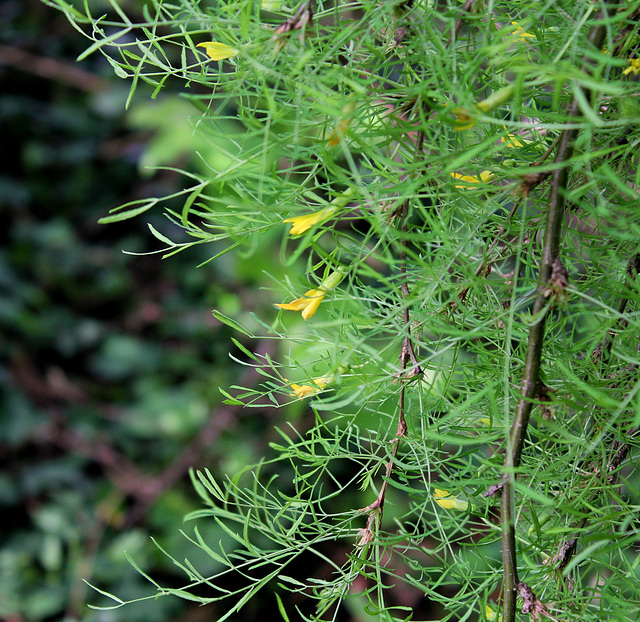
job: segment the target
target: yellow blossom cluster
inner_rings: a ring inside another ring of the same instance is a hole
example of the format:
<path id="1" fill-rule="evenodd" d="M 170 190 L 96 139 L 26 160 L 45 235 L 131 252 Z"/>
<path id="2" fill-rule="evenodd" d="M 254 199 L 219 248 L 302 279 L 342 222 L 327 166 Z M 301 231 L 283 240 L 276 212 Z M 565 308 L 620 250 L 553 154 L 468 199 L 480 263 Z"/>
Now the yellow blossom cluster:
<path id="1" fill-rule="evenodd" d="M 283 220 L 283 223 L 290 223 L 292 224 L 290 232 L 291 235 L 300 235 L 306 232 L 313 226 L 319 223 L 327 220 L 335 213 L 336 209 L 335 207 L 328 207 L 321 210 L 308 214 L 288 218 Z"/>
<path id="2" fill-rule="evenodd" d="M 312 384 L 302 384 L 302 385 L 291 383 L 290 386 L 296 396 L 300 398 L 305 398 L 316 394 L 325 389 L 332 379 L 330 376 L 324 376 L 311 380 Z"/>

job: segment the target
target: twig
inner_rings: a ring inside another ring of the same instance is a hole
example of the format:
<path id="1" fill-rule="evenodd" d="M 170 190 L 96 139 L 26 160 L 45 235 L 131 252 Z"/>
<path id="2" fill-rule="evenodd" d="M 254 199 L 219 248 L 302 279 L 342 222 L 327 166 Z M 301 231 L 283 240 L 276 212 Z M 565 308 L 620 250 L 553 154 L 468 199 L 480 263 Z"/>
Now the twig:
<path id="1" fill-rule="evenodd" d="M 105 90 L 108 85 L 107 81 L 91 73 L 66 62 L 52 58 L 38 55 L 28 52 L 18 47 L 5 45 L 0 45 L 0 65 L 11 66 L 18 70 L 73 87 L 82 91 L 91 92 L 97 92 Z"/>
<path id="2" fill-rule="evenodd" d="M 562 165 L 553 171 L 540 268 L 538 289 L 532 312 L 534 320 L 529 329 L 525 366 L 520 387 L 520 395 L 510 433 L 503 467 L 504 472 L 501 484 L 501 525 L 503 552 L 503 622 L 514 622 L 516 613 L 516 602 L 518 581 L 514 516 L 515 494 L 515 473 L 520 464 L 525 436 L 534 400 L 540 393 L 540 368 L 546 318 L 552 302 L 551 298 L 555 288 L 554 273 L 562 270 L 559 254 L 562 224 L 564 219 L 564 196 L 568 180 L 568 164 L 572 156 L 578 128 L 568 128 L 561 133 L 554 163 Z M 601 49 L 606 33 L 605 23 L 608 12 L 603 8 L 598 18 L 599 24 L 590 30 L 588 41 L 596 50 Z M 573 96 L 566 114 L 571 119 L 579 115 L 579 99 Z"/>
<path id="3" fill-rule="evenodd" d="M 614 333 L 610 330 L 601 343 L 597 346 L 592 355 L 592 360 L 599 362 L 608 357 L 612 346 Z M 626 285 L 630 287 L 637 277 L 640 272 L 640 255 L 634 255 L 630 260 L 626 269 Z M 617 311 L 619 316 L 622 316 L 629 301 L 629 297 L 622 297 L 619 301 Z M 618 326 L 621 330 L 626 327 L 627 321 L 621 317 L 618 321 Z"/>
<path id="4" fill-rule="evenodd" d="M 182 478 L 193 467 L 199 464 L 207 448 L 211 446 L 222 432 L 233 427 L 241 410 L 237 406 L 223 405 L 213 411 L 207 422 L 181 453 L 162 471 L 156 475 L 149 475 L 140 471 L 136 465 L 108 442 L 88 438 L 64 425 L 64 421 L 53 426 L 45 426 L 40 433 L 40 439 L 48 443 L 52 443 L 68 451 L 85 455 L 102 467 L 106 475 L 121 494 L 132 497 L 133 505 L 127 515 L 127 525 L 135 524 L 143 518 L 149 509 L 163 493 Z M 262 377 L 251 367 L 242 380 L 242 384 L 250 385 Z"/>
<path id="5" fill-rule="evenodd" d="M 373 526 L 380 523 L 389 479 L 393 471 L 400 441 L 406 434 L 407 428 L 405 414 L 405 387 L 407 381 L 417 376 L 421 375 L 422 371 L 414 351 L 411 339 L 411 321 L 408 303 L 410 293 L 406 275 L 406 240 L 403 236 L 401 243 L 400 262 L 401 284 L 400 289 L 403 302 L 403 310 L 402 315 L 404 335 L 401 348 L 399 377 L 401 385 L 399 394 L 398 409 L 398 422 L 395 436 L 392 442 L 391 454 L 385 470 L 385 477 L 376 500 L 371 504 L 360 511 L 369 513 L 365 529 L 361 533 L 361 542 L 368 542 L 373 537 L 372 530 Z M 409 203 L 407 198 L 402 204 L 399 211 L 400 224 L 399 228 L 401 232 L 405 229 Z M 416 142 L 416 154 L 421 153 L 424 143 L 424 131 L 419 131 Z"/>
<path id="6" fill-rule="evenodd" d="M 456 22 L 453 32 L 447 44 L 447 48 L 458 38 L 463 22 L 464 17 L 460 17 Z M 461 10 L 465 14 L 470 12 L 476 0 L 467 0 Z"/>

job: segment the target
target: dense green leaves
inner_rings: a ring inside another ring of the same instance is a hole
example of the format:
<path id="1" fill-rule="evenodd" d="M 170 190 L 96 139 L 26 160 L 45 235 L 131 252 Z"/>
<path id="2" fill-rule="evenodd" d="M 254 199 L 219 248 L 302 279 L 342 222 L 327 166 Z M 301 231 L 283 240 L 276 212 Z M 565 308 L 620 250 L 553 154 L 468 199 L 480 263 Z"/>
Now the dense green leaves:
<path id="1" fill-rule="evenodd" d="M 183 589 L 158 587 L 158 595 L 175 595 L 213 605 L 215 619 L 226 620 L 270 591 L 284 619 L 330 620 L 347 614 L 356 619 L 515 619 L 516 607 L 565 620 L 627 619 L 637 610 L 640 593 L 627 576 L 637 572 L 637 473 L 631 460 L 637 445 L 639 231 L 637 162 L 638 124 L 635 112 L 638 3 L 362 2 L 269 7 L 229 0 L 213 6 L 155 1 L 147 9 L 147 23 L 137 25 L 112 3 L 114 14 L 99 22 L 88 13 L 90 52 L 106 54 L 118 74 L 131 77 L 129 101 L 144 82 L 153 86 L 153 98 L 176 79 L 193 107 L 194 149 L 201 158 L 186 173 L 196 185 L 155 199 L 133 201 L 102 220 L 109 224 L 133 218 L 164 199 L 170 221 L 180 226 L 190 241 L 177 242 L 152 223 L 151 234 L 171 253 L 197 245 L 218 259 L 233 249 L 252 288 L 267 280 L 279 307 L 249 315 L 256 289 L 231 313 L 219 306 L 213 316 L 242 339 L 231 356 L 247 368 L 251 382 L 219 388 L 229 407 L 309 404 L 314 418 L 284 431 L 271 456 L 221 477 L 201 471 L 194 482 L 207 507 L 189 515 L 225 533 L 219 544 L 198 534 L 192 539 L 219 567 L 208 575 L 166 553 L 186 575 Z M 154 119 L 161 129 L 154 157 L 161 160 L 175 133 L 172 117 Z"/>

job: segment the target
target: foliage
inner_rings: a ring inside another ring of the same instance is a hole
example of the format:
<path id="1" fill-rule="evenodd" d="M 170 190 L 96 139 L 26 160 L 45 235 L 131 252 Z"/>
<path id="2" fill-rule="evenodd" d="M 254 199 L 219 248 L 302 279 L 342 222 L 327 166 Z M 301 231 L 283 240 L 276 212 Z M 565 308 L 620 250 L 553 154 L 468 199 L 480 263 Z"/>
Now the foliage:
<path id="1" fill-rule="evenodd" d="M 279 420 L 273 410 L 251 419 L 223 404 L 218 388 L 247 378 L 242 367 L 228 360 L 230 329 L 211 318 L 212 305 L 234 315 L 248 290 L 228 287 L 231 273 L 250 273 L 249 261 L 238 258 L 190 272 L 191 265 L 205 261 L 204 246 L 165 263 L 120 252 L 146 252 L 155 248 L 146 223 L 100 226 L 96 221 L 114 205 L 155 191 L 169 193 L 179 189 L 179 176 L 167 171 L 141 177 L 137 166 L 191 164 L 180 145 L 193 145 L 189 103 L 178 99 L 133 101 L 125 115 L 127 88 L 97 56 L 75 65 L 85 43 L 61 14 L 39 3 L 2 2 L 0 102 L 3 147 L 0 180 L 0 496 L 3 524 L 0 540 L 0 619 L 32 622 L 45 620 L 176 621 L 198 607 L 191 603 L 165 599 L 107 613 L 88 610 L 87 601 L 95 601 L 94 593 L 84 582 L 89 579 L 129 599 L 148 595 L 148 582 L 126 562 L 125 549 L 149 575 L 177 585 L 179 570 L 150 543 L 149 536 L 173 551 L 184 544 L 175 524 L 200 505 L 188 476 L 189 467 L 208 465 L 213 473 L 234 472 L 251 457 L 264 452 L 271 437 L 267 422 Z M 158 213 L 147 219 L 157 230 L 171 236 L 180 232 Z M 158 109 L 172 118 L 170 142 L 157 128 Z M 194 547 L 189 556 L 203 568 L 216 565 Z M 214 539 L 224 538 L 224 531 L 202 526 L 202 532 Z"/>
<path id="2" fill-rule="evenodd" d="M 310 398 L 311 426 L 282 425 L 271 454 L 257 464 L 221 478 L 204 469 L 192 478 L 206 507 L 188 515 L 197 525 L 185 536 L 216 563 L 210 573 L 164 549 L 187 578 L 180 589 L 153 581 L 160 596 L 172 594 L 211 606 L 216 620 L 230 619 L 268 588 L 283 619 L 493 619 L 514 620 L 518 609 L 534 618 L 573 620 L 629 619 L 638 608 L 638 473 L 634 466 L 638 424 L 638 175 L 637 2 L 378 2 L 301 4 L 228 2 L 151 2 L 143 7 L 143 22 L 133 22 L 114 0 L 105 15 L 53 1 L 92 41 L 82 58 L 99 51 L 134 90 L 147 83 L 157 97 L 170 82 L 183 81 L 184 97 L 194 105 L 193 134 L 208 142 L 198 165 L 184 171 L 184 188 L 167 196 L 166 216 L 189 236 L 181 241 L 150 226 L 165 256 L 206 244 L 209 260 L 221 261 L 231 250 L 262 264 L 281 307 L 243 319 L 215 310 L 215 317 L 236 331 L 234 359 L 264 377 L 262 385 L 220 387 L 229 406 L 264 407 Z M 130 201 L 102 220 L 106 225 L 149 213 L 164 197 Z M 199 525 L 214 525 L 227 535 L 225 541 L 206 538 Z M 280 344 L 277 358 L 259 347 L 269 339 Z M 268 272 L 279 242 L 280 272 Z M 125 599 L 105 594 L 119 607 Z"/>

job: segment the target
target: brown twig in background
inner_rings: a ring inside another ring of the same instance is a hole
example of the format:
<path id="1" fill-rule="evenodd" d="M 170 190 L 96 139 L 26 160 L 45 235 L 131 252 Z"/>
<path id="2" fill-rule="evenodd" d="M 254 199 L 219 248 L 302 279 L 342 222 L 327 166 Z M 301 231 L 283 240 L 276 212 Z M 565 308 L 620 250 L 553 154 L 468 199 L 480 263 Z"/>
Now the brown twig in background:
<path id="1" fill-rule="evenodd" d="M 16 46 L 0 45 L 0 64 L 13 67 L 18 70 L 73 87 L 81 91 L 94 92 L 105 90 L 108 84 L 105 80 L 70 63 L 52 58 L 38 55 L 26 51 Z"/>
<path id="2" fill-rule="evenodd" d="M 234 427 L 242 407 L 231 405 L 221 405 L 213 411 L 205 424 L 184 449 L 166 468 L 156 475 L 149 475 L 140 471 L 136 465 L 107 441 L 87 438 L 73 429 L 68 428 L 59 416 L 56 424 L 44 426 L 40 431 L 38 441 L 59 446 L 67 451 L 78 453 L 86 456 L 102 467 L 107 477 L 123 496 L 132 498 L 133 502 L 124 522 L 129 526 L 141 520 L 161 495 L 187 474 L 190 469 L 198 466 L 207 450 L 214 443 L 221 433 Z M 249 386 L 263 378 L 252 366 L 240 383 Z"/>
<path id="3" fill-rule="evenodd" d="M 407 428 L 405 414 L 405 385 L 408 380 L 422 373 L 411 342 L 410 315 L 407 302 L 410 293 L 406 280 L 406 257 L 404 246 L 406 242 L 402 240 L 403 247 L 401 253 L 401 273 L 402 277 L 401 294 L 404 302 L 403 313 L 403 328 L 405 332 L 402 343 L 400 357 L 400 364 L 401 370 L 399 374 L 401 385 L 399 394 L 398 413 L 398 421 L 396 433 L 392 443 L 391 454 L 386 466 L 385 477 L 376 500 L 361 511 L 370 513 L 363 536 L 367 541 L 371 536 L 371 530 L 374 524 L 380 520 L 383 510 L 384 502 L 389 478 L 393 472 L 394 462 L 397 455 L 400 439 L 406 435 Z M 408 203 L 405 199 L 401 208 L 399 216 L 401 220 L 400 229 L 404 228 L 407 213 Z"/>
<path id="4" fill-rule="evenodd" d="M 599 362 L 608 357 L 612 346 L 614 333 L 613 331 L 609 331 L 601 343 L 597 346 L 592 355 L 592 360 Z M 630 260 L 626 269 L 626 285 L 630 288 L 640 272 L 640 255 L 634 255 Z M 624 315 L 629 299 L 626 297 L 621 297 L 619 301 L 617 311 L 620 316 Z M 626 327 L 627 323 L 623 316 L 618 321 L 618 326 L 621 330 Z"/>
<path id="5" fill-rule="evenodd" d="M 456 22 L 453 32 L 447 44 L 447 47 L 451 46 L 454 41 L 458 38 L 465 17 L 460 17 Z M 467 0 L 461 9 L 462 12 L 466 14 L 470 12 L 476 0 Z"/>

